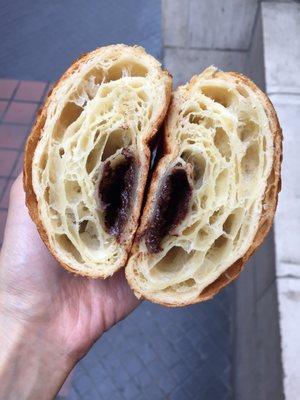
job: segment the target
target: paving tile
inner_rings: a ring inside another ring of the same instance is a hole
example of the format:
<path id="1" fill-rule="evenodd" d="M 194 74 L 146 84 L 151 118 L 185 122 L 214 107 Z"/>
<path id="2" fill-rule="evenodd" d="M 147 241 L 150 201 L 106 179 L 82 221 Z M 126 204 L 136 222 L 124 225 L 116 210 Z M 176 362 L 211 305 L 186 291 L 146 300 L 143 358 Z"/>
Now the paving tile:
<path id="1" fill-rule="evenodd" d="M 19 125 L 8 124 L 2 123 L 4 124 L 0 124 L 0 147 L 2 147 L 14 149 L 20 149 L 24 142 L 28 134 L 28 127 Z"/>
<path id="2" fill-rule="evenodd" d="M 183 386 L 191 395 L 195 396 L 199 395 L 199 393 L 204 391 L 204 389 L 217 382 L 216 376 L 210 369 L 205 366 L 207 365 L 203 365 L 203 367 L 193 372 L 188 379 L 184 382 Z"/>
<path id="3" fill-rule="evenodd" d="M 247 50 L 250 45 L 251 38 L 257 7 L 257 0 L 210 0 L 209 7 L 206 2 L 195 0 L 190 0 L 189 25 L 189 33 L 188 42 L 191 47 L 204 48 L 233 49 L 242 49 Z"/>
<path id="4" fill-rule="evenodd" d="M 282 353 L 284 335 L 282 331 L 283 327 L 281 325 L 281 331 L 279 334 L 278 322 L 277 285 L 275 281 L 273 283 L 258 300 L 257 305 L 257 323 L 256 327 L 257 341 L 257 364 L 256 368 L 258 393 L 261 393 L 263 398 L 272 399 L 281 398 L 278 396 L 281 391 L 282 383 L 281 379 L 274 379 L 274 370 L 279 369 L 278 378 L 281 374 L 281 364 L 284 359 L 284 353 Z M 297 342 L 293 341 L 292 360 L 293 365 L 298 358 L 293 356 L 296 354 L 300 355 L 300 347 Z M 300 317 L 300 312 L 298 312 L 298 321 L 294 319 L 293 324 L 299 327 Z M 286 313 L 291 315 L 291 309 L 286 309 L 283 313 L 279 313 L 281 317 Z M 267 372 L 270 367 L 272 365 L 273 373 Z M 297 369 L 299 372 L 300 362 L 298 362 Z M 292 341 L 297 337 L 292 335 Z M 279 303 L 282 297 L 279 294 Z M 281 335 L 281 347 L 278 345 L 280 342 Z M 299 291 L 298 302 L 300 298 L 300 293 Z M 300 309 L 298 304 L 297 309 Z M 300 383 L 297 387 L 300 388 Z M 297 315 L 297 310 L 295 314 Z"/>
<path id="5" fill-rule="evenodd" d="M 137 332 L 135 324 L 131 324 L 135 327 L 135 331 L 133 334 L 133 332 L 129 335 L 125 335 L 129 345 L 129 348 L 134 350 L 137 345 L 140 346 L 142 346 L 145 341 L 147 341 L 145 334 L 139 330 Z M 124 330 L 120 331 L 117 337 L 117 341 L 116 341 L 118 344 L 118 341 L 123 340 L 124 342 Z M 114 345 L 115 343 L 115 337 L 114 339 Z"/>
<path id="6" fill-rule="evenodd" d="M 183 360 L 182 359 L 179 363 L 172 367 L 170 371 L 173 376 L 177 382 L 178 383 L 179 383 L 183 380 L 184 380 L 189 376 L 190 372 L 189 368 L 187 366 L 185 361 Z"/>
<path id="7" fill-rule="evenodd" d="M 76 374 L 76 378 L 74 378 L 74 385 L 77 391 L 81 397 L 84 397 L 85 393 L 87 393 L 93 386 L 93 382 L 87 374 L 86 374 L 80 373 L 82 374 Z"/>
<path id="8" fill-rule="evenodd" d="M 295 2 L 287 3 L 273 2 L 271 3 L 262 3 L 263 24 L 265 56 L 266 80 L 267 89 L 268 93 L 300 93 L 300 77 L 299 73 L 300 55 L 300 48 L 298 40 L 291 40 L 291 38 L 299 38 L 300 34 L 300 23 L 299 19 L 300 11 L 300 4 Z"/>
<path id="9" fill-rule="evenodd" d="M 136 355 L 132 352 L 128 352 L 123 359 L 123 365 L 126 369 L 126 370 L 130 377 L 134 377 L 138 372 L 140 372 L 143 367 L 143 365 L 137 355 Z"/>
<path id="10" fill-rule="evenodd" d="M 35 113 L 37 109 L 37 105 L 32 103 L 15 102 L 11 102 L 7 110 L 4 115 L 3 120 L 5 122 L 28 124 L 30 124 L 31 123 L 35 115 Z"/>
<path id="11" fill-rule="evenodd" d="M 201 343 L 204 339 L 207 334 L 207 329 L 203 330 L 199 330 L 199 328 L 198 326 L 194 326 L 187 331 L 184 336 L 187 338 L 192 345 L 193 347 L 197 348 Z"/>
<path id="12" fill-rule="evenodd" d="M 86 391 L 82 397 L 81 396 L 82 400 L 91 400 L 100 399 L 98 400 L 104 399 L 97 391 L 94 387 L 90 387 L 87 392 Z"/>
<path id="13" fill-rule="evenodd" d="M 108 354 L 106 355 L 101 358 L 101 362 L 105 367 L 108 370 L 114 371 L 116 369 L 121 367 L 121 360 L 119 357 L 118 358 L 114 352 L 110 354 Z"/>
<path id="14" fill-rule="evenodd" d="M 18 157 L 18 151 L 0 149 L 0 175 L 5 177 L 9 175 L 12 171 L 14 165 Z"/>
<path id="15" fill-rule="evenodd" d="M 124 396 L 121 393 L 117 392 L 115 392 L 115 391 L 110 394 L 113 396 L 108 398 L 110 399 L 112 398 L 114 400 L 124 400 Z M 103 398 L 103 400 L 107 400 L 105 399 Z M 99 399 L 101 399 L 100 397 Z"/>
<path id="16" fill-rule="evenodd" d="M 17 178 L 22 171 L 23 171 L 24 157 L 24 153 L 20 153 L 22 154 L 19 154 L 17 163 L 16 164 L 11 175 L 13 178 Z"/>
<path id="17" fill-rule="evenodd" d="M 228 369 L 229 365 L 231 364 L 231 360 L 225 355 L 225 356 L 220 352 L 218 352 L 214 354 L 210 361 L 210 367 L 213 372 L 216 376 L 221 376 L 226 369 Z"/>
<path id="18" fill-rule="evenodd" d="M 111 352 L 109 341 L 108 338 L 108 333 L 106 333 L 96 342 L 92 348 L 92 351 L 95 351 L 99 357 L 101 357 Z"/>
<path id="19" fill-rule="evenodd" d="M 300 315 L 299 309 L 300 293 L 300 279 L 290 278 L 285 278 L 283 279 L 278 279 L 278 291 L 279 311 L 281 334 L 282 359 L 284 374 L 284 386 L 286 399 L 297 399 L 299 395 L 300 389 L 299 373 L 300 365 L 300 344 L 299 337 Z M 273 295 L 272 290 L 266 295 L 267 297 L 264 302 L 267 303 Z M 267 304 L 263 307 L 266 308 Z"/>
<path id="20" fill-rule="evenodd" d="M 228 389 L 228 393 L 231 393 L 233 389 L 233 383 L 232 385 L 233 376 L 230 364 L 229 364 L 226 369 L 222 371 L 221 375 L 218 376 L 217 379 L 220 379 Z"/>
<path id="21" fill-rule="evenodd" d="M 0 244 L 2 244 L 3 240 L 4 231 L 6 222 L 7 214 L 7 212 L 3 210 L 0 210 Z"/>
<path id="22" fill-rule="evenodd" d="M 265 77 L 264 54 L 264 43 L 262 39 L 263 37 L 263 29 L 261 8 L 260 6 L 259 10 L 255 25 L 252 39 L 250 48 L 248 53 L 246 69 L 246 75 L 249 76 L 263 91 L 265 88 Z"/>
<path id="23" fill-rule="evenodd" d="M 5 189 L 3 195 L 1 199 L 0 207 L 3 208 L 8 208 L 10 194 L 10 190 L 12 185 L 14 181 L 14 179 L 9 179 L 8 182 L 8 184 Z"/>
<path id="24" fill-rule="evenodd" d="M 167 395 L 171 393 L 177 385 L 177 383 L 175 379 L 172 374 L 168 371 L 165 371 L 164 375 L 160 377 L 161 378 L 157 380 L 157 383 L 161 390 Z"/>
<path id="25" fill-rule="evenodd" d="M 136 330 L 134 324 L 123 324 L 121 328 L 122 334 L 128 336 L 126 337 L 131 337 L 136 334 Z"/>
<path id="26" fill-rule="evenodd" d="M 188 34 L 188 24 L 189 4 L 189 0 L 162 0 L 163 14 L 163 37 L 165 46 L 184 46 L 187 44 Z"/>
<path id="27" fill-rule="evenodd" d="M 171 71 L 174 78 L 174 87 L 180 84 L 183 84 L 190 80 L 192 76 L 201 72 L 207 67 L 211 65 L 214 65 L 219 68 L 226 71 L 235 70 L 233 71 L 244 72 L 247 58 L 246 52 L 230 51 L 231 52 L 224 51 L 202 50 L 187 49 L 165 48 L 165 57 L 164 57 L 166 68 Z"/>
<path id="28" fill-rule="evenodd" d="M 80 400 L 80 398 L 78 394 L 74 388 L 71 388 L 71 389 L 67 397 L 68 400 Z"/>
<path id="29" fill-rule="evenodd" d="M 152 338 L 159 336 L 159 332 L 158 327 L 157 325 L 152 318 L 148 318 L 138 322 L 140 328 L 144 333 L 147 338 L 151 340 L 151 339 L 155 340 Z"/>
<path id="30" fill-rule="evenodd" d="M 203 318 L 203 313 L 199 313 L 199 314 L 196 319 L 193 314 L 196 312 L 196 314 L 199 307 L 198 305 L 196 308 L 195 306 L 193 311 L 185 310 L 185 313 L 180 316 L 180 319 L 182 326 L 186 332 L 195 327 L 195 324 L 198 323 L 201 318 Z"/>
<path id="31" fill-rule="evenodd" d="M 198 368 L 202 366 L 204 361 L 203 358 L 203 356 L 198 352 L 194 351 L 194 352 L 187 355 L 185 360 L 187 365 L 191 372 Z"/>
<path id="32" fill-rule="evenodd" d="M 122 392 L 123 397 L 127 400 L 134 400 L 138 397 L 137 396 L 141 394 L 141 392 L 140 390 L 133 380 L 130 380 L 126 385 L 123 391 Z"/>
<path id="33" fill-rule="evenodd" d="M 220 293 L 220 297 L 219 295 L 214 302 L 208 302 L 204 310 L 206 314 L 212 315 L 214 317 L 210 319 L 216 322 L 218 327 L 223 322 L 225 314 L 227 313 L 227 310 L 221 307 L 219 303 L 223 303 L 227 300 L 226 297 L 227 297 L 225 293 Z"/>
<path id="34" fill-rule="evenodd" d="M 167 338 L 174 343 L 176 343 L 182 337 L 184 333 L 181 328 L 181 327 L 175 324 L 175 323 L 171 323 L 166 326 L 163 326 L 162 329 Z"/>
<path id="35" fill-rule="evenodd" d="M 199 348 L 198 350 L 204 360 L 210 359 L 210 357 L 212 357 L 217 353 L 220 351 L 214 341 L 207 337 L 205 342 L 205 346 L 202 346 L 200 350 Z"/>
<path id="36" fill-rule="evenodd" d="M 218 399 L 223 400 L 224 398 L 224 393 L 226 397 L 228 390 L 229 389 L 225 388 L 221 381 L 215 381 L 211 386 L 206 389 L 203 390 L 203 397 L 206 399 Z"/>
<path id="37" fill-rule="evenodd" d="M 257 374 L 256 376 L 257 362 L 256 357 L 257 353 L 256 327 L 257 321 L 255 291 L 255 277 L 254 262 L 255 254 L 249 261 L 241 273 L 235 285 L 236 301 L 235 299 L 236 306 L 235 317 L 236 321 L 234 327 L 235 333 L 235 358 L 239 367 L 235 369 L 235 387 L 237 399 L 245 397 L 245 400 L 252 400 L 252 396 L 253 388 L 257 388 Z"/>
<path id="38" fill-rule="evenodd" d="M 168 341 L 165 341 L 161 342 L 157 342 L 155 348 L 155 350 L 161 359 L 164 363 L 166 367 L 170 368 L 178 363 L 181 359 L 181 357 L 176 350 L 176 343 L 174 346 L 167 342 Z"/>
<path id="39" fill-rule="evenodd" d="M 3 192 L 6 185 L 7 179 L 5 178 L 0 178 L 0 199 L 2 196 Z"/>
<path id="40" fill-rule="evenodd" d="M 101 382 L 108 377 L 108 371 L 103 366 L 101 363 L 97 362 L 95 365 L 91 366 L 87 369 L 84 370 L 83 373 L 87 373 L 94 382 Z M 93 350 L 92 353 L 94 353 Z"/>
<path id="41" fill-rule="evenodd" d="M 276 255 L 280 261 L 297 264 L 300 264 L 300 248 L 299 243 L 300 221 L 300 198 L 292 198 L 279 202 L 275 218 L 275 233 Z"/>
<path id="42" fill-rule="evenodd" d="M 300 111 L 300 95 L 294 94 L 291 95 L 287 94 L 268 94 L 276 110 L 282 129 L 284 138 L 284 142 L 292 142 L 299 140 L 299 120 L 298 116 Z M 285 149 L 283 146 L 283 152 Z"/>
<path id="43" fill-rule="evenodd" d="M 276 274 L 275 256 L 274 245 L 274 233 L 273 228 L 268 234 L 262 246 L 257 250 L 256 255 L 254 259 L 254 268 L 255 282 L 256 298 L 260 298 L 267 288 L 271 285 L 275 278 Z M 264 260 L 264 264 L 262 269 L 260 260 Z"/>
<path id="44" fill-rule="evenodd" d="M 6 110 L 8 103 L 9 102 L 5 101 L 0 100 L 0 118 L 5 110 Z"/>
<path id="45" fill-rule="evenodd" d="M 149 314 L 158 325 L 160 326 L 163 324 L 168 324 L 172 318 L 172 314 L 171 310 L 165 307 L 160 307 L 156 305 L 149 307 L 149 310 L 151 310 Z"/>
<path id="46" fill-rule="evenodd" d="M 101 382 L 99 382 L 99 384 L 97 388 L 100 394 L 104 399 L 109 399 L 114 397 L 110 397 L 111 395 L 117 391 L 114 383 L 110 376 L 105 379 Z"/>
<path id="47" fill-rule="evenodd" d="M 185 354 L 185 355 L 194 353 L 195 351 L 195 349 L 190 342 L 186 337 L 183 337 L 176 345 L 176 349 L 179 354 Z"/>
<path id="48" fill-rule="evenodd" d="M 192 398 L 188 392 L 183 389 L 184 388 L 178 387 L 180 388 L 176 388 L 169 396 L 168 399 L 171 400 L 187 400 Z"/>
<path id="49" fill-rule="evenodd" d="M 139 388 L 143 390 L 144 389 L 150 385 L 155 383 L 152 382 L 154 382 L 151 376 L 146 368 L 143 368 L 134 378 Z"/>
<path id="50" fill-rule="evenodd" d="M 106 371 L 113 376 L 113 379 L 115 383 L 116 388 L 120 390 L 118 391 L 123 391 L 129 381 L 133 379 L 129 376 L 129 375 L 126 370 L 123 366 L 122 366 L 112 371 Z M 143 371 L 142 369 L 141 373 Z"/>
<path id="51" fill-rule="evenodd" d="M 277 111 L 284 137 L 283 153 L 282 174 L 283 187 L 279 197 L 279 202 L 277 212 L 275 216 L 275 226 L 274 228 L 277 260 L 276 271 L 277 276 L 284 276 L 283 281 L 279 280 L 278 286 L 280 290 L 283 283 L 291 277 L 297 279 L 300 275 L 300 253 L 299 242 L 300 214 L 299 210 L 300 204 L 300 191 L 297 178 L 299 177 L 299 160 L 300 142 L 298 133 L 300 126 L 299 122 L 300 100 L 300 96 L 296 95 L 272 95 L 271 99 Z M 292 312 L 284 308 L 281 313 L 281 343 L 285 341 L 289 334 L 284 325 L 288 319 L 284 314 Z M 279 290 L 279 304 L 294 304 L 285 298 L 285 293 Z M 293 369 L 295 360 L 291 359 L 291 365 L 283 363 L 285 369 Z M 288 73 L 292 66 L 285 64 L 284 69 Z M 293 383 L 289 382 L 287 387 L 293 387 Z"/>
<path id="52" fill-rule="evenodd" d="M 162 361 L 157 357 L 157 358 L 148 364 L 148 370 L 153 379 L 156 380 L 161 379 L 159 378 L 163 376 L 165 369 L 165 367 Z"/>
<path id="53" fill-rule="evenodd" d="M 9 99 L 13 96 L 12 95 L 18 84 L 18 82 L 17 80 L 5 79 L 0 79 L 0 98 L 5 99 Z"/>
<path id="54" fill-rule="evenodd" d="M 27 81 L 21 81 L 16 93 L 14 97 L 15 100 L 17 100 L 37 102 L 41 101 L 43 95 L 46 87 L 47 83 L 43 82 Z"/>
<path id="55" fill-rule="evenodd" d="M 214 311 L 212 307 L 210 310 L 209 306 L 206 310 L 205 308 L 205 313 L 207 317 L 206 321 L 206 325 L 205 327 L 207 330 L 209 332 L 218 330 L 223 322 L 224 318 L 222 318 L 223 311 L 222 310 L 219 306 L 218 309 L 218 311 Z"/>
<path id="56" fill-rule="evenodd" d="M 218 349 L 220 349 L 220 353 L 223 355 L 225 351 L 226 352 L 231 350 L 230 341 L 230 336 L 226 335 L 224 335 L 224 331 L 228 331 L 225 329 L 221 329 L 214 331 L 210 332 L 210 339 L 216 344 Z"/>
<path id="57" fill-rule="evenodd" d="M 298 183 L 298 178 L 300 175 L 299 154 L 300 150 L 300 140 L 299 135 L 300 123 L 299 119 L 300 107 L 300 95 L 286 96 L 282 95 L 278 96 L 271 96 L 271 99 L 277 112 L 279 120 L 281 125 L 284 138 L 283 149 L 282 172 L 282 191 L 280 194 L 280 202 L 294 198 L 300 198 L 300 186 Z"/>
<path id="58" fill-rule="evenodd" d="M 158 387 L 159 386 L 154 385 L 146 388 L 145 389 L 143 392 L 143 397 L 141 397 L 145 400 L 166 400 L 166 397 L 162 390 Z"/>
<path id="59" fill-rule="evenodd" d="M 138 349 L 138 353 L 141 358 L 144 362 L 146 364 L 147 364 L 154 360 L 156 356 L 156 354 L 152 346 L 149 342 L 145 341 Z"/>

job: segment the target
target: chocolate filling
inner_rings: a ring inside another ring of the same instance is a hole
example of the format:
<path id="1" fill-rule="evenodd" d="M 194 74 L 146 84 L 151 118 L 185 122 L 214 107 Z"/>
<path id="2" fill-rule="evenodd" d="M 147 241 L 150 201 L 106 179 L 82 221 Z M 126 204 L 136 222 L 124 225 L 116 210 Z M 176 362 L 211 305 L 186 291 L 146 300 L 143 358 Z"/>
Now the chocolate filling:
<path id="1" fill-rule="evenodd" d="M 157 253 L 162 250 L 160 246 L 161 240 L 175 228 L 179 225 L 186 216 L 188 211 L 192 192 L 192 189 L 187 176 L 186 170 L 180 167 L 174 167 L 161 185 L 150 223 L 144 233 L 145 241 L 147 248 L 150 253 Z"/>
<path id="2" fill-rule="evenodd" d="M 124 158 L 120 163 L 113 167 L 112 168 L 111 163 L 109 160 L 104 164 L 102 176 L 99 186 L 99 196 L 102 207 L 105 213 L 104 217 L 105 227 L 110 234 L 120 240 L 121 235 L 128 220 L 132 206 L 134 185 L 136 176 L 136 165 L 134 155 L 127 149 L 123 149 L 122 154 Z"/>

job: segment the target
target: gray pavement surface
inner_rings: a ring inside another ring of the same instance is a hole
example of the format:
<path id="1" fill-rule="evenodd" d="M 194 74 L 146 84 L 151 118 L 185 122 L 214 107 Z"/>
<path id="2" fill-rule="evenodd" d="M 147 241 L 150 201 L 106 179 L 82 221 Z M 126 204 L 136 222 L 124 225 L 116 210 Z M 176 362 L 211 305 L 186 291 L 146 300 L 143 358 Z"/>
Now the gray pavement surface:
<path id="1" fill-rule="evenodd" d="M 232 381 L 232 323 L 233 287 L 228 287 L 211 301 L 204 303 L 180 309 L 169 309 L 146 302 L 137 308 L 129 317 L 118 324 L 102 337 L 94 346 L 88 355 L 80 362 L 75 371 L 72 381 L 72 387 L 68 399 L 119 400 L 229 400 L 233 398 Z"/>
<path id="2" fill-rule="evenodd" d="M 157 57 L 161 57 L 161 9 L 160 0 L 62 0 L 41 1 L 27 0 L 0 0 L 0 36 L 1 40 L 0 65 L 0 77 L 34 80 L 51 81 L 56 80 L 67 67 L 80 55 L 100 46 L 115 43 L 138 44 L 143 46 L 151 53 Z"/>

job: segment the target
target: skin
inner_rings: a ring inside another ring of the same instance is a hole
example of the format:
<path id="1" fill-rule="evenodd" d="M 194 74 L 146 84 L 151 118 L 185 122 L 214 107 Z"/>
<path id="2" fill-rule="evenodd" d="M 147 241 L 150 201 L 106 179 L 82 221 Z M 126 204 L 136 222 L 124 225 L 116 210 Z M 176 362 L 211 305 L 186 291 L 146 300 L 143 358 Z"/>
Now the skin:
<path id="1" fill-rule="evenodd" d="M 96 340 L 107 330 L 133 310 L 139 304 L 125 280 L 123 269 L 107 280 L 94 280 L 70 274 L 61 267 L 49 253 L 39 237 L 36 228 L 27 213 L 21 175 L 12 186 L 7 222 L 0 259 L 0 399 L 53 399 L 70 372 L 79 360 L 85 355 Z"/>

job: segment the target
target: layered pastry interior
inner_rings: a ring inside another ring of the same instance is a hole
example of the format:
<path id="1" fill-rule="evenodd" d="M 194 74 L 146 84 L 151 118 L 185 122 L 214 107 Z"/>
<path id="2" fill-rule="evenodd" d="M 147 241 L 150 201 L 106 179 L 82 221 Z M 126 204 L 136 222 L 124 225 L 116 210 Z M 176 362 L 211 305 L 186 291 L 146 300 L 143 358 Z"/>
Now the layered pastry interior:
<path id="1" fill-rule="evenodd" d="M 155 134 L 159 124 L 163 118 L 168 105 L 171 80 L 168 74 L 162 71 L 159 63 L 140 48 L 119 45 L 100 49 L 90 53 L 86 59 L 64 76 L 49 98 L 45 122 L 32 160 L 32 183 L 38 206 L 40 217 L 51 247 L 61 262 L 84 274 L 105 277 L 124 265 L 137 225 L 144 188 L 148 172 L 150 153 L 147 141 Z"/>
<path id="2" fill-rule="evenodd" d="M 195 301 L 206 287 L 212 283 L 237 260 L 243 256 L 252 243 L 257 231 L 264 204 L 264 196 L 273 161 L 273 137 L 264 106 L 256 91 L 240 78 L 224 73 L 218 72 L 212 67 L 193 79 L 190 83 L 177 89 L 169 111 L 165 132 L 165 155 L 159 162 L 153 176 L 152 182 L 133 252 L 126 269 L 127 278 L 137 294 L 145 296 L 151 300 L 169 304 L 189 303 Z"/>

